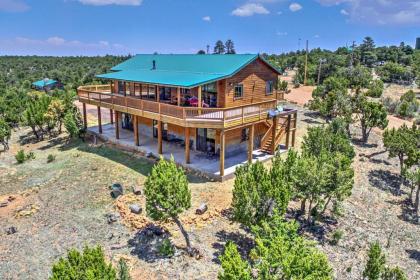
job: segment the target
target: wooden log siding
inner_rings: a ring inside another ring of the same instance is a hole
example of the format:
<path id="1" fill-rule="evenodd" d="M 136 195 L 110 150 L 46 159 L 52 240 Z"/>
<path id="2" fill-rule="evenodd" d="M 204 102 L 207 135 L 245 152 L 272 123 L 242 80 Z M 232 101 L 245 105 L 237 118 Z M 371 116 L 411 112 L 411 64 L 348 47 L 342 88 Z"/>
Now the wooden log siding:
<path id="1" fill-rule="evenodd" d="M 226 84 L 225 107 L 241 106 L 247 104 L 255 102 L 254 99 L 272 98 L 276 98 L 274 93 L 268 96 L 266 94 L 266 81 L 271 81 L 276 82 L 278 78 L 278 74 L 275 72 L 263 62 L 261 60 L 257 59 L 246 67 L 244 68 L 231 78 L 226 79 Z M 238 84 L 243 84 L 243 97 L 235 99 L 234 94 L 234 87 Z"/>

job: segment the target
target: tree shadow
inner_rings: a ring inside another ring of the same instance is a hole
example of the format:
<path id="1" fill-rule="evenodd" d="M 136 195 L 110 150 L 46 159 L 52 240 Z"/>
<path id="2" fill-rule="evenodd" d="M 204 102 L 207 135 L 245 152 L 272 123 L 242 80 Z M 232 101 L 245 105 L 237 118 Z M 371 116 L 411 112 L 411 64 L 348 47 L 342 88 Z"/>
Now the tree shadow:
<path id="1" fill-rule="evenodd" d="M 254 240 L 249 236 L 244 233 L 236 232 L 228 232 L 224 230 L 216 232 L 216 236 L 218 241 L 212 244 L 212 247 L 217 250 L 214 252 L 212 261 L 217 264 L 220 264 L 219 256 L 223 254 L 225 245 L 228 241 L 231 241 L 237 245 L 238 251 L 243 259 L 249 259 L 249 254 L 251 250 L 255 245 Z"/>
<path id="2" fill-rule="evenodd" d="M 406 249 L 407 254 L 408 252 L 409 258 L 410 258 L 415 260 L 420 266 L 420 251 L 418 250 Z"/>
<path id="3" fill-rule="evenodd" d="M 400 202 L 401 207 L 402 211 L 401 215 L 400 215 L 397 217 L 406 222 L 408 222 L 415 225 L 418 224 L 418 221 L 416 212 L 414 207 L 411 202 L 409 198 L 404 199 L 406 200 Z"/>
<path id="4" fill-rule="evenodd" d="M 127 241 L 130 254 L 139 258 L 149 263 L 152 263 L 158 260 L 168 258 L 160 253 L 159 249 L 163 242 L 170 237 L 170 233 L 162 228 L 151 224 L 135 233 L 134 237 Z"/>
<path id="5" fill-rule="evenodd" d="M 354 139 L 353 137 L 352 142 L 355 146 L 357 146 L 361 148 L 365 148 L 369 149 L 370 148 L 374 148 L 378 147 L 378 144 L 374 143 L 371 143 L 365 142 L 360 139 Z"/>
<path id="6" fill-rule="evenodd" d="M 299 231 L 300 234 L 306 233 L 311 236 L 321 244 L 323 244 L 329 241 L 328 236 L 332 231 L 336 229 L 338 223 L 337 219 L 331 216 L 325 214 L 317 217 L 313 217 L 314 221 L 309 222 L 306 218 L 306 216 L 301 214 L 300 210 L 291 209 L 287 211 L 286 218 L 289 220 L 296 220 L 300 224 Z"/>
<path id="7" fill-rule="evenodd" d="M 369 170 L 368 178 L 371 185 L 381 190 L 389 192 L 396 196 L 400 196 L 403 192 L 401 188 L 403 182 L 399 176 L 394 174 L 387 170 L 371 170 L 370 172 Z"/>
<path id="8" fill-rule="evenodd" d="M 303 115 L 308 118 L 302 118 L 302 122 L 304 122 L 310 124 L 317 124 L 322 125 L 320 124 L 325 124 L 325 122 L 321 120 L 318 120 L 323 117 L 317 112 L 304 112 Z"/>
<path id="9" fill-rule="evenodd" d="M 44 145 L 38 148 L 40 150 L 46 150 L 52 148 L 56 146 L 61 146 L 59 147 L 61 151 L 61 147 L 62 147 L 67 144 L 67 137 L 66 137 L 60 136 L 62 137 L 56 137 L 48 140 L 46 145 Z"/>

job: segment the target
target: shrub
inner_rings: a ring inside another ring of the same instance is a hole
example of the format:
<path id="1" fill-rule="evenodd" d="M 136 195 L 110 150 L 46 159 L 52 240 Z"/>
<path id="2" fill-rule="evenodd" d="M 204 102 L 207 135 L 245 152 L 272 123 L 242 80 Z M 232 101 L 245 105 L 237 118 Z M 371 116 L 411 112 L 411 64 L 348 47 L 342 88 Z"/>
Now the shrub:
<path id="1" fill-rule="evenodd" d="M 75 138 L 79 136 L 81 131 L 81 127 L 77 120 L 75 115 L 72 113 L 67 113 L 64 118 L 64 125 L 66 129 L 69 134 L 70 138 Z"/>
<path id="2" fill-rule="evenodd" d="M 128 267 L 125 261 L 121 258 L 119 261 L 118 265 L 119 267 L 119 273 L 118 271 L 119 276 L 118 279 L 121 280 L 131 280 L 131 275 L 130 277 Z"/>
<path id="3" fill-rule="evenodd" d="M 342 238 L 343 238 L 344 234 L 344 232 L 340 230 L 336 230 L 332 235 L 332 237 L 331 244 L 336 245 L 337 245 Z"/>
<path id="4" fill-rule="evenodd" d="M 170 257 L 174 255 L 175 251 L 173 246 L 168 238 L 165 238 L 161 244 L 160 244 L 158 248 L 159 254 L 166 257 Z"/>
<path id="5" fill-rule="evenodd" d="M 54 264 L 52 270 L 52 275 L 49 280 L 74 279 L 102 279 L 113 280 L 117 279 L 116 271 L 111 264 L 106 262 L 102 248 L 98 246 L 94 248 L 85 247 L 81 253 L 75 249 L 70 250 L 65 258 L 60 258 L 59 261 Z"/>
<path id="6" fill-rule="evenodd" d="M 371 244 L 369 249 L 368 256 L 368 260 L 364 271 L 363 272 L 363 276 L 365 279 L 372 280 L 379 280 L 385 268 L 385 256 L 382 252 L 381 246 L 380 246 L 379 242 L 375 241 L 377 242 Z"/>
<path id="7" fill-rule="evenodd" d="M 391 97 L 388 97 L 381 99 L 381 102 L 386 109 L 387 109 L 388 113 L 390 113 L 392 114 L 396 112 L 396 109 L 399 103 L 398 101 L 394 101 Z"/>
<path id="8" fill-rule="evenodd" d="M 23 149 L 19 150 L 15 156 L 15 158 L 17 162 L 17 163 L 21 164 L 25 162 L 26 158 L 26 157 L 25 153 Z"/>
<path id="9" fill-rule="evenodd" d="M 221 262 L 222 271 L 219 272 L 218 277 L 219 280 L 250 280 L 252 279 L 249 266 L 247 262 L 242 259 L 239 253 L 235 244 L 231 242 L 227 242 L 224 252 L 219 258 Z"/>
<path id="10" fill-rule="evenodd" d="M 47 163 L 51 163 L 51 162 L 55 161 L 56 157 L 55 155 L 49 154 L 47 157 Z"/>
<path id="11" fill-rule="evenodd" d="M 380 80 L 373 80 L 370 84 L 367 92 L 366 95 L 370 97 L 377 98 L 381 97 L 384 89 L 384 83 Z"/>
<path id="12" fill-rule="evenodd" d="M 35 155 L 32 151 L 30 152 L 26 155 L 26 160 L 28 160 L 35 159 Z"/>

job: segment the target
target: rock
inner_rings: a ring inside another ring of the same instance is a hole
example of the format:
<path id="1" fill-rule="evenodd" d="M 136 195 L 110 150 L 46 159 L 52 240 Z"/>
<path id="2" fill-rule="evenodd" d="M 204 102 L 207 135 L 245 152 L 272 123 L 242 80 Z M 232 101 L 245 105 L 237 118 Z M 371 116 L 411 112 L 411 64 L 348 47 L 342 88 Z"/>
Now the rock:
<path id="1" fill-rule="evenodd" d="M 199 215 L 201 215 L 205 213 L 208 209 L 207 204 L 203 203 L 196 209 L 196 214 Z"/>
<path id="2" fill-rule="evenodd" d="M 9 201 L 4 201 L 0 202 L 0 207 L 4 207 L 8 206 Z"/>
<path id="3" fill-rule="evenodd" d="M 136 204 L 131 204 L 129 207 L 132 213 L 139 214 L 142 212 L 142 209 L 140 205 Z"/>
<path id="4" fill-rule="evenodd" d="M 142 191 L 141 193 L 141 189 L 140 186 L 136 186 L 134 187 L 133 188 L 133 193 L 136 195 L 141 195 Z"/>
<path id="5" fill-rule="evenodd" d="M 110 194 L 113 199 L 114 197 L 114 199 L 123 194 L 123 188 L 121 184 L 117 183 L 116 183 L 111 186 L 111 192 Z"/>
<path id="6" fill-rule="evenodd" d="M 107 220 L 108 224 L 110 224 L 116 222 L 120 217 L 119 213 L 110 213 L 106 215 Z"/>
<path id="7" fill-rule="evenodd" d="M 15 196 L 11 195 L 8 197 L 8 201 L 11 202 L 15 200 L 17 198 Z"/>
<path id="8" fill-rule="evenodd" d="M 7 234 L 9 235 L 13 234 L 17 232 L 17 228 L 13 226 L 11 227 L 9 227 L 6 231 Z"/>

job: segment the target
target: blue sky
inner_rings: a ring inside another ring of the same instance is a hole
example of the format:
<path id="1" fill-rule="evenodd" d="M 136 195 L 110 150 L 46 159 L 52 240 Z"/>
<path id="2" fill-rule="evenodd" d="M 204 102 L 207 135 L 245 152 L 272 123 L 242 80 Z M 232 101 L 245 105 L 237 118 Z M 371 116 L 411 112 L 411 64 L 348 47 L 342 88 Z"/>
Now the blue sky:
<path id="1" fill-rule="evenodd" d="M 415 37 L 420 37 L 420 0 L 260 0 L 0 0 L 0 55 L 8 54 L 29 55 L 90 55 L 151 53 L 156 51 L 162 53 L 194 53 L 208 44 L 212 47 L 217 39 L 225 40 L 229 38 L 233 40 L 239 53 L 278 53 L 297 49 L 300 37 L 303 49 L 305 39 L 310 41 L 310 48 L 318 47 L 332 49 L 348 44 L 355 40 L 360 43 L 361 39 L 368 35 L 373 37 L 378 45 L 399 44 L 402 40 L 414 46 Z"/>

